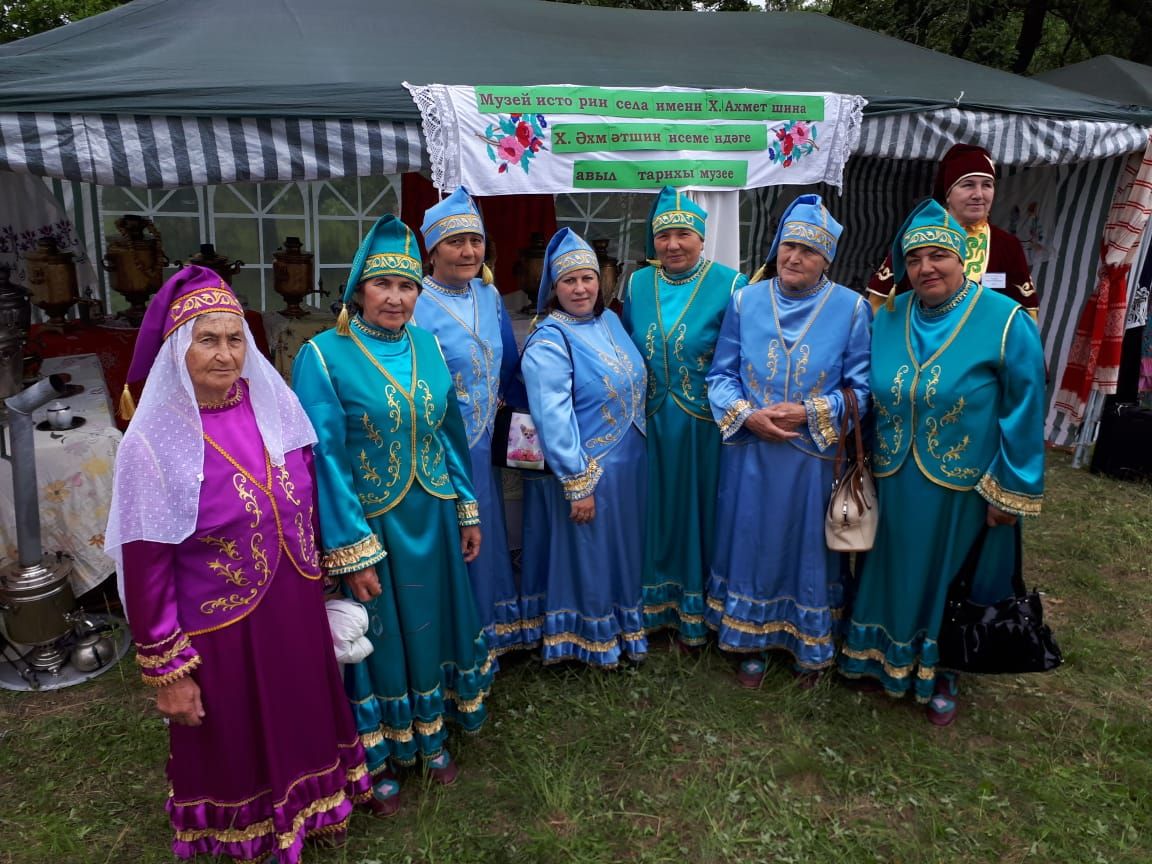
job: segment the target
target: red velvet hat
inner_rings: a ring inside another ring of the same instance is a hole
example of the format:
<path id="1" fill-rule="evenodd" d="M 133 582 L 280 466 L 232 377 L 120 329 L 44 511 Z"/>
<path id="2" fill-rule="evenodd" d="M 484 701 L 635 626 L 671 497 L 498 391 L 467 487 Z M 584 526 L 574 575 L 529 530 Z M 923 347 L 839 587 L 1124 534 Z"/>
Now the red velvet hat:
<path id="1" fill-rule="evenodd" d="M 954 185 L 964 178 L 973 175 L 996 179 L 997 175 L 995 164 L 987 150 L 977 145 L 965 144 L 956 144 L 948 150 L 939 163 L 933 190 L 933 197 L 940 203 L 944 205 L 948 194 Z"/>

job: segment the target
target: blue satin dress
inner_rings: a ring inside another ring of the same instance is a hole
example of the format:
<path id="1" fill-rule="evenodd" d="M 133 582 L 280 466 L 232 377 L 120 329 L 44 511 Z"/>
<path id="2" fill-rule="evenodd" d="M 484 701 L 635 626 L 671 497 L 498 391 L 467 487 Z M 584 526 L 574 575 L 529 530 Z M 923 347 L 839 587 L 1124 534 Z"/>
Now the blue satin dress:
<path id="1" fill-rule="evenodd" d="M 465 428 L 471 460 L 472 474 L 483 531 L 480 555 L 467 566 L 480 620 L 488 636 L 490 646 L 499 654 L 526 646 L 523 618 L 509 552 L 501 474 L 492 464 L 492 432 L 498 406 L 514 385 L 518 353 L 511 324 L 497 289 L 474 278 L 466 288 L 453 288 L 426 277 L 411 322 L 435 335 L 448 365 Z"/>
<path id="2" fill-rule="evenodd" d="M 574 660 L 601 667 L 615 667 L 623 656 L 636 661 L 648 652 L 642 612 L 642 574 L 647 464 L 645 453 L 645 377 L 643 361 L 614 312 L 577 318 L 555 310 L 530 335 L 521 361 L 531 412 L 545 457 L 555 475 L 537 475 L 526 480 L 522 595 L 525 615 L 538 618 L 544 663 Z M 570 520 L 571 501 L 595 496 L 595 519 L 579 526 Z"/>
<path id="3" fill-rule="evenodd" d="M 873 330 L 871 381 L 876 419 L 873 464 L 880 502 L 880 521 L 875 546 L 866 558 L 838 666 L 844 676 L 875 678 L 894 697 L 912 691 L 918 701 L 928 701 L 933 694 L 939 656 L 937 643 L 948 587 L 986 520 L 988 504 L 1020 516 L 1040 513 L 1044 478 L 1045 367 L 1038 329 L 1028 313 L 1012 299 L 970 281 L 950 301 L 935 309 L 923 310 L 912 292 L 896 297 L 894 311 L 879 310 Z M 987 604 L 1011 596 L 1019 524 L 990 528 L 973 585 L 973 600 Z"/>
<path id="4" fill-rule="evenodd" d="M 867 412 L 871 309 L 857 292 L 823 278 L 813 288 L 798 292 L 786 291 L 775 278 L 750 285 L 734 294 L 725 315 L 707 383 L 712 410 L 725 441 L 721 461 L 715 553 L 709 579 L 706 618 L 722 649 L 737 652 L 786 651 L 800 670 L 819 670 L 834 663 L 839 622 L 845 605 L 846 555 L 828 550 L 824 535 L 825 512 L 832 484 L 835 455 L 844 408 L 843 387 L 852 388 L 863 412 Z M 761 440 L 742 425 L 755 410 L 782 402 L 803 403 L 808 423 L 796 429 L 800 437 L 780 442 Z"/>
<path id="5" fill-rule="evenodd" d="M 345 669 L 345 684 L 371 772 L 378 773 L 388 761 L 401 766 L 440 755 L 447 737 L 446 719 L 457 722 L 467 731 L 477 731 L 487 717 L 485 700 L 493 678 L 493 660 L 478 616 L 460 546 L 460 526 L 479 523 L 464 426 L 450 375 L 433 335 L 410 325 L 396 332 L 375 327 L 356 316 L 347 336 L 328 329 L 305 344 L 295 359 L 292 384 L 317 432 L 315 455 L 323 568 L 336 577 L 374 565 L 383 594 L 365 603 L 374 653 Z"/>

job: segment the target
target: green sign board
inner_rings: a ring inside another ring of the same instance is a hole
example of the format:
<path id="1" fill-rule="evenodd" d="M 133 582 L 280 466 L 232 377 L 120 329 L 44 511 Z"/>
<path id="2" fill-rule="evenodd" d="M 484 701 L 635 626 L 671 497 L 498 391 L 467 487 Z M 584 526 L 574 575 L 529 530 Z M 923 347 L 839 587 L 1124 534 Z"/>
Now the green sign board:
<path id="1" fill-rule="evenodd" d="M 613 189 L 661 188 L 665 185 L 680 186 L 700 186 L 741 187 L 747 184 L 748 161 L 722 160 L 686 160 L 611 161 L 601 160 L 576 160 L 573 165 L 572 187 L 580 189 Z"/>
<path id="2" fill-rule="evenodd" d="M 773 121 L 786 120 L 824 121 L 824 101 L 821 96 L 723 91 L 643 91 L 580 86 L 559 85 L 527 87 L 497 86 L 479 86 L 475 88 L 478 111 L 483 114 L 505 113 L 577 114 L 652 119 L 716 119 Z"/>
<path id="3" fill-rule="evenodd" d="M 674 123 L 558 124 L 552 126 L 551 149 L 555 152 L 604 152 L 637 150 L 760 151 L 767 149 L 768 143 L 767 127 L 763 124 L 729 124 L 709 125 Z"/>

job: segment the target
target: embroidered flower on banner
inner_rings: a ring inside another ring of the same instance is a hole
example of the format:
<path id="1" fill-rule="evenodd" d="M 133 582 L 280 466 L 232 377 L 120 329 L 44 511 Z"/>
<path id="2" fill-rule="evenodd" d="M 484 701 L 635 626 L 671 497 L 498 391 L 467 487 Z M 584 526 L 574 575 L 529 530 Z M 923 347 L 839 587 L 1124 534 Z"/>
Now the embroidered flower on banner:
<path id="1" fill-rule="evenodd" d="M 786 168 L 790 167 L 795 162 L 811 154 L 819 149 L 816 143 L 818 128 L 816 124 L 801 120 L 794 120 L 786 123 L 775 131 L 777 141 L 768 150 L 768 157 L 774 163 Z"/>
<path id="2" fill-rule="evenodd" d="M 482 135 L 478 135 L 486 144 L 488 156 L 497 166 L 498 173 L 506 173 L 511 166 L 518 166 L 527 174 L 530 170 L 531 161 L 541 149 L 546 149 L 547 122 L 543 114 L 513 114 L 506 116 L 498 115 L 495 123 L 489 123 Z"/>

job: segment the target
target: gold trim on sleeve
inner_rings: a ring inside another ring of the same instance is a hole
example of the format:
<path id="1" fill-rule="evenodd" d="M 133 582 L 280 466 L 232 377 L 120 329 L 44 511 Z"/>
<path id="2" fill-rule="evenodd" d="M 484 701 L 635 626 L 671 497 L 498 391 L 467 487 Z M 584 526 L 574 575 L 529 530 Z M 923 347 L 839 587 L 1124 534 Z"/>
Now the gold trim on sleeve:
<path id="1" fill-rule="evenodd" d="M 728 409 L 718 422 L 722 436 L 725 440 L 737 431 L 744 421 L 755 410 L 747 399 L 737 399 Z"/>
<path id="2" fill-rule="evenodd" d="M 386 553 L 375 534 L 369 536 L 351 545 L 334 549 L 326 553 L 321 559 L 321 566 L 331 575 L 343 575 L 371 565 L 386 557 Z"/>
<path id="3" fill-rule="evenodd" d="M 466 527 L 480 525 L 481 523 L 479 512 L 478 501 L 465 501 L 457 500 L 456 505 L 456 510 L 459 527 Z"/>
<path id="4" fill-rule="evenodd" d="M 173 661 L 183 650 L 192 647 L 187 635 L 179 632 L 179 637 L 172 646 L 159 655 L 143 656 L 137 652 L 135 662 L 144 669 L 155 669 Z M 138 652 L 143 647 L 137 644 Z"/>
<path id="5" fill-rule="evenodd" d="M 818 396 L 805 401 L 804 405 L 806 412 L 809 431 L 817 447 L 822 451 L 827 449 L 839 441 L 839 432 L 832 422 L 832 412 L 829 398 L 825 396 Z"/>
<path id="6" fill-rule="evenodd" d="M 1043 496 L 1012 492 L 1003 488 L 992 474 L 985 474 L 980 480 L 976 487 L 977 492 L 989 503 L 1003 511 L 1018 516 L 1037 516 L 1041 511 Z"/>
<path id="7" fill-rule="evenodd" d="M 142 680 L 148 687 L 163 687 L 190 674 L 193 670 L 201 665 L 202 658 L 198 653 L 177 669 L 163 675 L 158 676 L 142 673 Z"/>
<path id="8" fill-rule="evenodd" d="M 604 471 L 594 457 L 589 457 L 587 467 L 582 473 L 560 478 L 566 500 L 572 501 L 584 499 L 594 494 L 595 488 Z"/>

